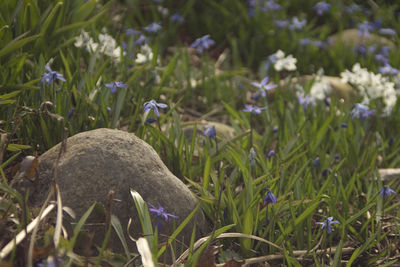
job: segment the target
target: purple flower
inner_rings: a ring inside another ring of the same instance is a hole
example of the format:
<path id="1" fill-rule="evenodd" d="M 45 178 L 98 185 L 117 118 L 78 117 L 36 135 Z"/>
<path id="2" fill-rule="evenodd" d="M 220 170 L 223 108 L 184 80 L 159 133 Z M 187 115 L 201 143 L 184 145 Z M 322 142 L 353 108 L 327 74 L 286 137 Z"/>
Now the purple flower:
<path id="1" fill-rule="evenodd" d="M 296 17 L 296 16 L 292 18 L 292 21 L 290 25 L 289 26 L 290 29 L 295 30 L 300 30 L 306 25 L 307 21 L 306 19 L 300 20 Z"/>
<path id="2" fill-rule="evenodd" d="M 169 107 L 167 105 L 162 103 L 158 103 L 154 100 L 150 100 L 150 101 L 144 103 L 144 108 L 143 112 L 145 113 L 151 110 L 153 110 L 156 116 L 159 117 L 159 114 L 158 107 L 161 108 L 165 108 Z"/>
<path id="3" fill-rule="evenodd" d="M 283 28 L 288 26 L 289 25 L 289 21 L 287 20 L 274 20 L 275 25 L 279 28 Z"/>
<path id="4" fill-rule="evenodd" d="M 357 118 L 365 119 L 374 114 L 375 110 L 370 110 L 369 106 L 366 105 L 364 101 L 363 103 L 357 103 L 351 112 L 352 119 Z"/>
<path id="5" fill-rule="evenodd" d="M 267 193 L 263 201 L 263 205 L 271 203 L 272 204 L 277 203 L 277 200 L 272 191 L 268 190 L 267 189 Z"/>
<path id="6" fill-rule="evenodd" d="M 272 90 L 273 89 L 277 87 L 277 85 L 272 83 L 267 84 L 269 79 L 270 78 L 266 77 L 261 81 L 261 83 L 254 82 L 250 84 L 252 85 L 259 88 L 261 92 L 261 96 L 264 97 L 266 97 L 266 91 Z"/>
<path id="7" fill-rule="evenodd" d="M 389 51 L 393 49 L 389 46 L 383 46 L 381 49 L 380 53 L 385 56 L 388 57 L 389 55 Z"/>
<path id="8" fill-rule="evenodd" d="M 65 82 L 66 81 L 63 76 L 63 75 L 55 71 L 52 71 L 52 70 L 48 64 L 45 67 L 46 73 L 42 75 L 42 79 L 41 80 L 42 84 L 46 83 L 48 84 L 52 84 L 56 78 L 57 79 Z"/>
<path id="9" fill-rule="evenodd" d="M 194 41 L 190 46 L 192 48 L 196 48 L 199 53 L 202 54 L 204 50 L 210 49 L 209 48 L 209 47 L 215 44 L 215 40 L 214 42 L 211 38 L 210 40 L 210 35 L 206 35 L 204 36 L 199 38 Z"/>
<path id="10" fill-rule="evenodd" d="M 184 22 L 184 18 L 178 13 L 174 13 L 170 18 L 171 20 L 179 23 L 183 23 Z"/>
<path id="11" fill-rule="evenodd" d="M 366 46 L 361 44 L 357 44 L 355 47 L 355 52 L 360 55 L 365 56 L 367 53 L 367 48 Z"/>
<path id="12" fill-rule="evenodd" d="M 133 37 L 140 35 L 141 33 L 140 31 L 132 29 L 133 28 L 128 28 L 130 29 L 125 29 L 124 31 L 126 35 L 131 36 L 135 36 Z"/>
<path id="13" fill-rule="evenodd" d="M 161 27 L 160 23 L 152 22 L 154 23 L 149 24 L 149 25 L 144 27 L 143 29 L 148 32 L 151 33 L 155 33 L 159 31 L 162 27 Z"/>
<path id="14" fill-rule="evenodd" d="M 73 115 L 75 111 L 75 108 L 74 107 L 70 109 L 68 113 L 68 119 L 72 119 L 71 118 Z"/>
<path id="15" fill-rule="evenodd" d="M 266 2 L 265 5 L 265 9 L 271 11 L 276 11 L 281 9 L 281 6 L 278 4 L 274 2 L 276 1 L 272 0 L 270 0 Z"/>
<path id="16" fill-rule="evenodd" d="M 346 123 L 341 123 L 341 127 L 344 128 L 348 128 L 348 124 Z"/>
<path id="17" fill-rule="evenodd" d="M 373 28 L 370 22 L 366 21 L 362 22 L 364 23 L 359 23 L 358 26 L 358 34 L 361 36 L 369 36 L 369 31 L 372 30 L 373 30 Z"/>
<path id="18" fill-rule="evenodd" d="M 246 103 L 245 107 L 246 108 L 241 111 L 248 112 L 249 112 L 253 114 L 260 114 L 262 110 L 266 108 L 267 107 L 260 108 L 256 106 L 248 105 Z"/>
<path id="19" fill-rule="evenodd" d="M 331 4 L 327 3 L 323 1 L 322 2 L 318 2 L 313 8 L 313 10 L 318 14 L 316 15 L 320 16 L 329 11 Z"/>
<path id="20" fill-rule="evenodd" d="M 308 106 L 314 102 L 314 100 L 310 98 L 310 95 L 308 94 L 304 97 L 300 94 L 297 95 L 300 106 L 301 105 L 302 105 L 304 110 L 307 110 Z"/>
<path id="21" fill-rule="evenodd" d="M 104 85 L 109 88 L 110 88 L 112 94 L 116 92 L 117 88 L 125 88 L 129 86 L 127 84 L 123 84 L 120 80 L 119 82 L 115 82 L 107 84 Z"/>
<path id="22" fill-rule="evenodd" d="M 214 126 L 212 124 L 210 127 L 209 125 L 203 133 L 204 137 L 206 134 L 210 139 L 215 138 L 216 134 L 216 130 Z"/>
<path id="23" fill-rule="evenodd" d="M 318 157 L 317 156 L 313 162 L 314 167 L 318 167 L 320 163 L 320 158 Z"/>
<path id="24" fill-rule="evenodd" d="M 383 198 L 385 198 L 391 196 L 392 194 L 396 194 L 396 192 L 388 186 L 386 184 L 379 192 L 379 196 Z"/>
<path id="25" fill-rule="evenodd" d="M 309 45 L 313 43 L 313 40 L 310 38 L 301 38 L 299 44 L 300 42 L 300 45 L 304 46 Z"/>
<path id="26" fill-rule="evenodd" d="M 141 46 L 148 42 L 149 38 L 144 35 L 145 34 L 140 34 L 139 38 L 135 41 L 133 43 L 134 46 L 138 46 L 137 45 Z"/>
<path id="27" fill-rule="evenodd" d="M 275 149 L 274 151 L 273 149 L 269 151 L 267 155 L 268 160 L 269 159 L 275 155 Z"/>
<path id="28" fill-rule="evenodd" d="M 376 54 L 375 56 L 375 60 L 378 64 L 382 64 L 384 65 L 388 64 L 389 60 L 388 57 L 384 56 L 386 55 L 380 54 Z"/>
<path id="29" fill-rule="evenodd" d="M 362 9 L 363 8 L 359 5 L 357 4 L 353 4 L 349 6 L 347 6 L 346 5 L 345 10 L 348 14 L 352 14 L 358 11 L 361 11 Z"/>
<path id="30" fill-rule="evenodd" d="M 154 121 L 158 121 L 154 118 L 152 117 L 148 118 L 147 118 L 145 122 L 145 123 L 150 124 L 156 122 Z"/>
<path id="31" fill-rule="evenodd" d="M 390 28 L 381 28 L 379 31 L 380 34 L 385 35 L 394 36 L 396 35 L 396 31 L 394 29 Z"/>
<path id="32" fill-rule="evenodd" d="M 155 218 L 161 217 L 164 221 L 169 222 L 169 219 L 172 218 L 178 218 L 178 216 L 167 213 L 161 205 L 160 204 L 158 208 L 155 208 L 152 204 L 148 203 L 150 207 L 149 208 L 149 212 L 155 214 Z"/>
<path id="33" fill-rule="evenodd" d="M 338 221 L 333 221 L 333 217 L 329 217 L 323 222 L 317 222 L 315 223 L 321 225 L 321 229 L 327 228 L 326 229 L 327 234 L 330 234 L 332 230 L 332 224 L 340 224 L 340 222 Z"/>
<path id="34" fill-rule="evenodd" d="M 393 76 L 398 74 L 399 72 L 399 70 L 391 66 L 391 65 L 387 63 L 388 64 L 384 64 L 386 65 L 382 67 L 379 67 L 379 73 L 381 73 L 383 75 L 388 75 Z"/>

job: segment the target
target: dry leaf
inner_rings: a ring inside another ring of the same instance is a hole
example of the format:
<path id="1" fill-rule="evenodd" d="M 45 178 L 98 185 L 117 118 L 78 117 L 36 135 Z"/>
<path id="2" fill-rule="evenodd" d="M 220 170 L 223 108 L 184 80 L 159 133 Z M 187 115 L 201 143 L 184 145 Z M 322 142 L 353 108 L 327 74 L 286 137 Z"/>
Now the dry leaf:
<path id="1" fill-rule="evenodd" d="M 223 265 L 223 267 L 239 267 L 243 265 L 244 265 L 245 261 L 237 261 L 234 259 L 232 259 L 230 260 Z"/>
<path id="2" fill-rule="evenodd" d="M 219 249 L 219 247 L 215 246 L 211 246 L 207 248 L 207 250 L 202 253 L 197 263 L 196 267 L 214 267 L 216 266 L 215 259 L 215 254 L 217 254 Z"/>

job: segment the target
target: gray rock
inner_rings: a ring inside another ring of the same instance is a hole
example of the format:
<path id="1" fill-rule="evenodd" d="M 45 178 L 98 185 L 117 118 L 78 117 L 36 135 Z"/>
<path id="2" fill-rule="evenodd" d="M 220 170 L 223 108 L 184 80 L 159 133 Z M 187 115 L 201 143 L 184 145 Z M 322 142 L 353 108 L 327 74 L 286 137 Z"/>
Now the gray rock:
<path id="1" fill-rule="evenodd" d="M 332 89 L 332 90 L 331 94 L 344 99 L 345 101 L 349 101 L 356 93 L 356 89 L 355 91 L 352 86 L 347 83 L 342 82 L 340 77 L 331 76 L 327 76 L 325 75 L 321 77 L 323 78 L 323 80 L 329 83 Z M 291 86 L 293 87 L 298 83 L 302 84 L 303 85 L 308 82 L 312 81 L 315 77 L 311 75 L 303 75 L 305 76 L 295 77 L 291 79 Z M 281 88 L 286 86 L 286 81 L 281 79 L 280 84 Z"/>
<path id="2" fill-rule="evenodd" d="M 390 47 L 393 49 L 396 47 L 393 41 L 390 40 L 384 37 L 371 33 L 367 36 L 362 36 L 358 34 L 358 30 L 356 29 L 347 29 L 340 33 L 332 35 L 329 38 L 331 45 L 331 46 L 335 46 L 337 41 L 339 41 L 342 45 L 351 47 L 359 44 L 368 45 L 375 44 L 384 46 L 385 45 Z"/>
<path id="3" fill-rule="evenodd" d="M 130 193 L 131 188 L 137 191 L 145 201 L 157 207 L 160 205 L 169 213 L 180 217 L 176 220 L 176 227 L 191 213 L 197 204 L 197 200 L 186 186 L 168 170 L 152 147 L 142 140 L 130 133 L 122 131 L 103 128 L 77 134 L 67 139 L 67 150 L 60 159 L 57 181 L 61 192 L 63 205 L 70 207 L 80 216 L 96 201 L 102 203 L 106 208 L 109 190 L 115 190 L 112 213 L 118 217 L 121 222 L 131 249 L 136 250 L 136 244 L 130 241 L 126 232 L 126 228 L 129 218 L 134 219 L 130 234 L 137 237 L 142 231 L 135 205 Z M 49 191 L 52 180 L 52 172 L 61 144 L 60 143 L 39 157 L 39 167 L 40 179 L 31 196 L 32 203 L 37 206 L 42 205 Z M 205 235 L 206 225 L 204 214 L 200 210 L 178 238 L 187 244 L 190 240 L 193 227 L 196 223 L 196 228 Z M 95 233 L 94 242 L 100 245 L 104 238 L 104 225 L 99 226 L 95 224 L 85 226 L 87 231 Z M 117 251 L 122 252 L 121 241 L 113 231 L 110 241 L 110 247 Z M 172 223 L 161 221 L 161 234 L 168 235 L 172 233 Z M 96 215 L 90 220 L 100 223 L 105 221 L 104 217 Z M 160 221 L 152 216 L 153 222 L 153 228 Z"/>
<path id="4" fill-rule="evenodd" d="M 400 168 L 389 168 L 387 169 L 379 169 L 379 175 L 383 181 L 388 182 L 393 180 L 397 180 L 400 181 Z"/>

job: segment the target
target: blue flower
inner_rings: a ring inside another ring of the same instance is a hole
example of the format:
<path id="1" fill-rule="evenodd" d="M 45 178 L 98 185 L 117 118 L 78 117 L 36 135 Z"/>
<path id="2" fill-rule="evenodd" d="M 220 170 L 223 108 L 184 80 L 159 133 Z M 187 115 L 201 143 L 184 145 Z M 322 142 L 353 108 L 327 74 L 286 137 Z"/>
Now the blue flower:
<path id="1" fill-rule="evenodd" d="M 249 112 L 253 114 L 260 114 L 263 109 L 265 109 L 265 106 L 264 108 L 260 108 L 256 106 L 247 105 L 246 103 L 245 107 L 246 108 L 241 111 L 248 112 Z"/>
<path id="2" fill-rule="evenodd" d="M 215 138 L 216 134 L 216 130 L 214 126 L 212 125 L 208 127 L 207 127 L 205 131 L 204 130 L 203 135 L 207 135 L 210 139 Z"/>
<path id="3" fill-rule="evenodd" d="M 129 86 L 127 84 L 123 84 L 120 80 L 119 82 L 115 82 L 107 84 L 104 85 L 109 88 L 110 88 L 111 93 L 115 93 L 118 87 L 119 88 L 125 88 Z"/>
<path id="4" fill-rule="evenodd" d="M 320 163 L 320 158 L 318 157 L 316 157 L 313 162 L 314 167 L 318 167 Z"/>
<path id="5" fill-rule="evenodd" d="M 141 33 L 142 32 L 131 28 L 128 29 L 125 29 L 124 32 L 129 36 L 135 36 L 133 37 L 140 35 Z"/>
<path id="6" fill-rule="evenodd" d="M 357 4 L 351 4 L 353 5 L 347 6 L 346 5 L 345 10 L 348 14 L 352 14 L 358 11 L 361 11 L 362 10 L 362 6 Z"/>
<path id="7" fill-rule="evenodd" d="M 199 53 L 202 54 L 205 49 L 207 50 L 211 46 L 215 44 L 215 40 L 214 42 L 211 38 L 210 40 L 210 35 L 206 35 L 204 36 L 199 38 L 194 41 L 190 46 L 192 48 L 196 48 Z"/>
<path id="8" fill-rule="evenodd" d="M 261 81 L 261 83 L 254 82 L 250 84 L 252 85 L 259 88 L 261 92 L 261 96 L 265 98 L 266 96 L 266 91 L 272 90 L 273 89 L 277 87 L 278 85 L 271 83 L 267 84 L 269 79 L 270 78 L 266 77 Z"/>
<path id="9" fill-rule="evenodd" d="M 367 106 L 364 102 L 362 103 L 357 103 L 351 112 L 352 119 L 357 118 L 365 119 L 374 114 L 375 110 L 370 110 L 369 106 Z"/>
<path id="10" fill-rule="evenodd" d="M 179 23 L 183 23 L 184 22 L 184 18 L 178 13 L 174 13 L 170 18 L 171 20 Z"/>
<path id="11" fill-rule="evenodd" d="M 300 20 L 299 20 L 296 16 L 292 18 L 292 21 L 290 25 L 289 26 L 290 29 L 295 30 L 300 30 L 304 27 L 307 22 L 307 20 L 306 19 Z"/>
<path id="12" fill-rule="evenodd" d="M 169 222 L 169 219 L 172 218 L 178 218 L 178 216 L 167 213 L 161 205 L 160 204 L 158 208 L 155 208 L 152 204 L 148 203 L 150 207 L 149 208 L 149 212 L 155 214 L 155 218 L 161 217 L 164 221 Z"/>
<path id="13" fill-rule="evenodd" d="M 313 43 L 313 40 L 310 38 L 302 38 L 303 39 L 300 39 L 299 43 L 301 44 L 299 45 L 305 46 Z"/>
<path id="14" fill-rule="evenodd" d="M 160 23 L 152 22 L 154 23 L 149 24 L 149 25 L 144 27 L 143 29 L 148 32 L 151 33 L 155 33 L 157 32 L 162 28 Z"/>
<path id="15" fill-rule="evenodd" d="M 383 75 L 388 75 L 393 76 L 398 74 L 399 72 L 399 70 L 393 67 L 389 64 L 388 63 L 383 66 L 384 67 L 379 67 L 379 73 L 381 73 Z"/>
<path id="16" fill-rule="evenodd" d="M 389 61 L 388 57 L 381 53 L 375 55 L 375 60 L 378 64 L 382 64 L 385 65 L 389 63 Z"/>
<path id="17" fill-rule="evenodd" d="M 396 194 L 396 192 L 388 186 L 386 184 L 379 192 L 379 196 L 383 198 L 385 198 L 391 196 L 392 194 Z"/>
<path id="18" fill-rule="evenodd" d="M 73 115 L 75 110 L 74 106 L 73 109 L 72 107 L 68 113 L 68 119 L 72 119 L 71 118 Z"/>
<path id="19" fill-rule="evenodd" d="M 139 38 L 135 41 L 133 43 L 134 46 L 139 46 L 137 45 L 141 46 L 145 44 L 149 41 L 149 38 L 144 35 L 145 34 L 140 34 Z"/>
<path id="20" fill-rule="evenodd" d="M 343 128 L 347 128 L 348 126 L 348 124 L 346 123 L 341 123 L 341 127 Z"/>
<path id="21" fill-rule="evenodd" d="M 48 84 L 52 84 L 56 78 L 57 79 L 65 82 L 66 81 L 63 76 L 63 75 L 55 71 L 52 71 L 52 70 L 49 65 L 46 65 L 45 67 L 46 73 L 42 75 L 42 79 L 41 80 L 42 84 L 46 83 Z"/>
<path id="22" fill-rule="evenodd" d="M 270 0 L 266 2 L 265 5 L 265 9 L 271 11 L 276 11 L 281 9 L 281 6 L 278 4 L 274 2 L 276 1 L 272 0 Z"/>
<path id="23" fill-rule="evenodd" d="M 318 2 L 313 8 L 313 10 L 318 14 L 316 15 L 320 16 L 329 11 L 331 4 L 327 3 L 323 1 L 322 2 Z"/>
<path id="24" fill-rule="evenodd" d="M 273 149 L 269 151 L 267 155 L 268 160 L 269 159 L 275 155 L 275 149 L 274 151 Z"/>
<path id="25" fill-rule="evenodd" d="M 340 224 L 340 222 L 338 221 L 333 221 L 333 217 L 329 217 L 323 222 L 317 222 L 315 223 L 321 225 L 321 229 L 327 228 L 326 229 L 327 234 L 330 234 L 332 230 L 332 224 Z"/>
<path id="26" fill-rule="evenodd" d="M 156 116 L 159 117 L 159 114 L 158 107 L 161 108 L 166 108 L 169 106 L 167 105 L 162 103 L 158 103 L 154 100 L 150 100 L 150 101 L 144 103 L 144 108 L 143 112 L 145 113 L 151 110 L 153 110 Z"/>
<path id="27" fill-rule="evenodd" d="M 263 205 L 271 203 L 272 204 L 277 203 L 277 200 L 272 191 L 268 190 L 267 189 L 267 193 L 263 201 Z"/>
<path id="28" fill-rule="evenodd" d="M 373 28 L 370 22 L 366 21 L 362 22 L 364 23 L 359 23 L 358 26 L 358 34 L 361 36 L 369 36 L 369 31 L 372 30 L 373 30 Z"/>
<path id="29" fill-rule="evenodd" d="M 379 33 L 383 35 L 394 36 L 396 35 L 396 31 L 394 29 L 390 28 L 381 28 L 380 30 L 379 28 Z"/>
<path id="30" fill-rule="evenodd" d="M 300 106 L 301 105 L 302 105 L 304 110 L 307 110 L 308 106 L 314 102 L 314 100 L 310 98 L 310 95 L 308 94 L 304 97 L 300 94 L 297 95 Z"/>
<path id="31" fill-rule="evenodd" d="M 289 21 L 287 20 L 274 20 L 275 25 L 279 28 L 283 28 L 288 26 L 289 25 Z"/>

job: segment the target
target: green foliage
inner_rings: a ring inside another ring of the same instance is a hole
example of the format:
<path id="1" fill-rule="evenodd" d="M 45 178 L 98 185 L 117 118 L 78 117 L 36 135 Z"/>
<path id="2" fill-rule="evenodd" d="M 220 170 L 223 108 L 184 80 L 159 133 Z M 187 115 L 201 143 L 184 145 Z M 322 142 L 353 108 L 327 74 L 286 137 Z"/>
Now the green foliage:
<path id="1" fill-rule="evenodd" d="M 117 128 L 130 131 L 150 144 L 159 154 L 169 169 L 190 187 L 199 200 L 199 206 L 215 229 L 211 239 L 195 250 L 193 233 L 188 261 L 194 264 L 213 240 L 229 229 L 239 233 L 260 237 L 281 246 L 282 252 L 272 245 L 243 237 L 233 240 L 222 240 L 223 249 L 234 248 L 243 258 L 282 253 L 283 264 L 300 266 L 327 263 L 337 267 L 344 259 L 349 264 L 391 264 L 389 244 L 399 232 L 395 222 L 399 216 L 397 199 L 380 199 L 378 193 L 384 184 L 377 173 L 378 168 L 398 167 L 400 160 L 400 105 L 395 104 L 389 116 L 384 113 L 381 99 L 371 99 L 370 106 L 376 110 L 375 116 L 364 119 L 351 118 L 351 109 L 364 99 L 355 94 L 350 97 L 331 97 L 329 107 L 321 99 L 304 109 L 298 100 L 299 86 L 307 94 L 318 81 L 315 77 L 302 83 L 302 75 L 313 74 L 322 67 L 328 75 L 338 76 L 357 62 L 376 73 L 381 65 L 376 62 L 374 54 L 361 55 L 339 42 L 324 48 L 299 45 L 303 37 L 323 41 L 366 20 L 376 21 L 380 17 L 382 26 L 400 32 L 399 19 L 395 15 L 400 5 L 377 1 L 378 8 L 361 3 L 366 12 L 345 13 L 346 1 L 332 1 L 331 11 L 323 17 L 316 16 L 313 7 L 317 1 L 280 1 L 281 9 L 266 13 L 259 4 L 251 11 L 248 1 L 232 0 L 216 0 L 188 1 L 164 0 L 160 5 L 151 0 L 91 1 L 8 0 L 0 2 L 0 165 L 1 182 L 0 215 L 13 228 L 5 230 L 10 238 L 24 228 L 34 212 L 27 209 L 24 196 L 9 185 L 18 168 L 17 164 L 24 155 L 39 155 L 64 139 L 66 129 L 69 135 L 101 127 Z M 173 240 L 194 215 L 197 208 L 179 225 L 165 244 L 159 248 L 145 200 L 135 191 L 131 190 L 144 233 L 151 247 L 154 259 L 158 259 L 173 244 Z M 298 59 L 296 71 L 277 72 L 272 66 L 265 68 L 266 58 L 280 49 Z M 60 246 L 67 250 L 67 264 L 83 263 L 71 254 L 79 242 L 78 236 L 94 206 L 76 223 L 71 240 L 62 240 Z M 142 114 L 143 103 L 152 99 L 168 104 L 154 124 L 145 121 L 155 114 Z M 268 76 L 278 87 L 265 98 L 253 98 L 259 91 L 251 83 Z M 277 27 L 275 20 L 290 19 L 295 16 L 309 20 L 301 32 Z M 125 255 L 118 255 L 125 263 L 134 257 L 129 249 L 118 218 L 111 216 L 111 225 L 123 244 Z M 217 43 L 201 54 L 187 47 L 197 38 L 208 34 Z M 208 121 L 221 122 L 230 126 L 228 134 L 217 127 L 217 138 L 211 140 L 201 134 Z M 314 223 L 324 221 L 329 216 L 340 222 L 329 235 Z M 51 84 L 42 81 L 46 66 L 62 75 L 66 81 L 55 79 Z M 140 37 L 126 34 L 125 29 L 141 30 L 148 37 L 147 46 L 136 43 Z M 242 113 L 243 106 L 250 103 L 267 108 L 258 115 Z M 392 66 L 400 67 L 400 52 L 392 48 L 388 57 Z M 153 22 L 160 22 L 163 29 L 156 33 L 148 33 L 142 28 Z M 107 238 L 95 263 L 111 260 L 106 249 Z M 271 190 L 277 198 L 277 203 L 263 204 L 267 190 Z M 113 92 L 104 84 L 120 81 L 128 85 Z M 337 246 L 336 252 L 327 258 L 316 250 Z M 249 154 L 251 144 L 256 152 L 256 165 L 250 168 Z M 356 248 L 350 255 L 340 252 L 348 247 L 350 240 Z M 178 11 L 185 20 L 182 24 L 170 19 Z M 386 38 L 398 47 L 399 38 L 394 36 Z M 389 81 L 400 85 L 396 77 L 387 77 Z M 297 252 L 307 250 L 307 256 L 299 257 Z M 398 191 L 398 184 L 392 182 L 391 187 Z M 313 162 L 318 156 L 321 162 L 316 166 Z M 391 225 L 383 230 L 383 222 Z M 272 149 L 275 156 L 267 156 Z"/>

